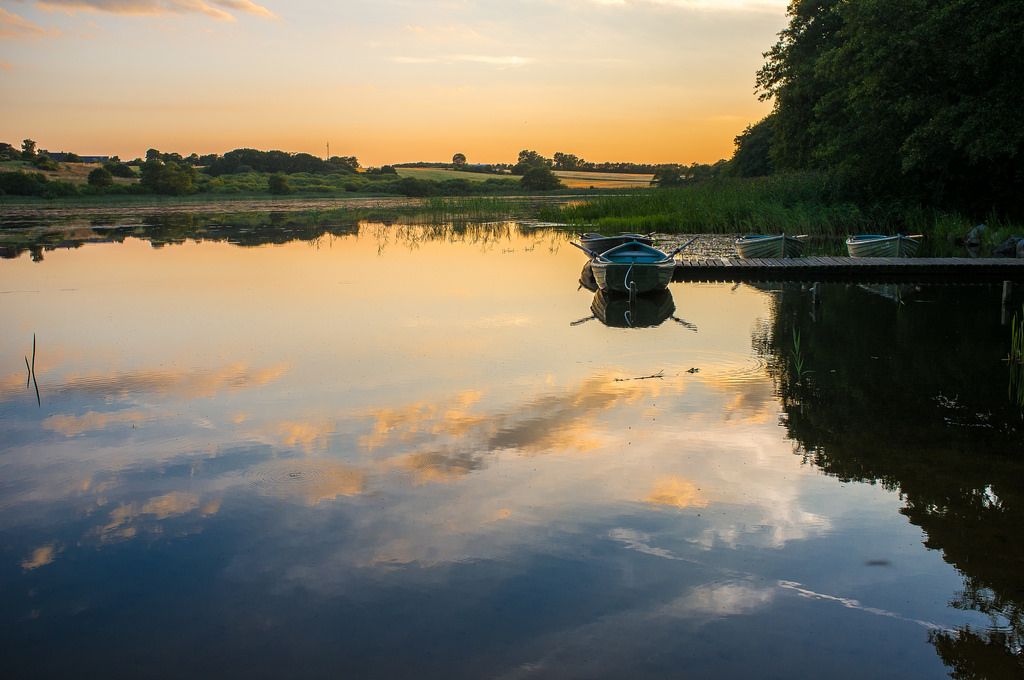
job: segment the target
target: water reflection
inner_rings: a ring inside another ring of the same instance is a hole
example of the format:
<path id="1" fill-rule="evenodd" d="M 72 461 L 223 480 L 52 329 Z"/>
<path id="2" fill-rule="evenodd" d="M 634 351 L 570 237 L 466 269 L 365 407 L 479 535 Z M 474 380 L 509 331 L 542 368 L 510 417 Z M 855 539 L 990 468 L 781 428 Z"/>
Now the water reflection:
<path id="1" fill-rule="evenodd" d="M 1014 547 L 1019 492 L 1019 414 L 1006 399 L 1005 334 L 982 289 L 923 289 L 903 306 L 854 287 L 825 286 L 815 296 L 798 286 L 677 285 L 646 302 L 666 317 L 633 334 L 595 323 L 565 324 L 597 300 L 572 284 L 580 262 L 557 232 L 498 225 L 417 228 L 364 224 L 310 246 L 310 240 L 246 249 L 208 239 L 157 250 L 138 238 L 2 263 L 0 283 L 4 297 L 12 331 L 0 339 L 0 631 L 14 675 L 70 675 L 91 664 L 112 676 L 201 674 L 389 677 L 587 676 L 622 677 L 796 675 L 931 677 L 975 664 L 1012 664 L 1020 637 L 1020 558 Z M 46 398 L 39 407 L 24 391 L 24 337 L 41 328 L 37 372 Z M 677 301 L 698 334 L 671 324 Z M 800 337 L 801 370 L 794 369 L 794 330 Z"/>
<path id="2" fill-rule="evenodd" d="M 963 576 L 963 589 L 951 598 L 950 607 L 984 614 L 988 624 L 932 631 L 930 642 L 957 677 L 1014 677 L 1024 673 L 1024 581 L 1024 552 L 1016 535 L 1024 517 L 1024 499 L 1018 482 L 1024 472 L 1021 443 L 1021 409 L 993 389 L 1004 369 L 999 360 L 1005 353 L 1005 332 L 993 322 L 998 296 L 993 287 L 917 289 L 917 304 L 905 304 L 895 317 L 883 309 L 886 299 L 852 294 L 839 287 L 826 288 L 821 304 L 823 312 L 812 315 L 812 300 L 796 285 L 777 291 L 772 325 L 757 335 L 755 344 L 766 357 L 783 401 L 786 429 L 800 446 L 803 459 L 840 480 L 878 483 L 901 494 L 902 513 L 927 533 L 927 546 L 940 552 Z M 809 371 L 800 377 L 787 339 L 796 331 L 803 340 Z"/>

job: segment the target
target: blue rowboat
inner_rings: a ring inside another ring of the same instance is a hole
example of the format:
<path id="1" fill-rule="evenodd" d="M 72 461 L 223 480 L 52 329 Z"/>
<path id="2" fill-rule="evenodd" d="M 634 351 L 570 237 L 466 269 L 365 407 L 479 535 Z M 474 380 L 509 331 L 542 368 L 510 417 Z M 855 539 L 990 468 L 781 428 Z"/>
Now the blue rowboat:
<path id="1" fill-rule="evenodd" d="M 801 257 L 803 250 L 803 241 L 806 237 L 805 235 L 795 236 L 788 236 L 784 234 L 774 235 L 755 235 L 744 235 L 735 241 L 735 247 L 739 256 L 743 258 L 780 258 Z"/>
<path id="2" fill-rule="evenodd" d="M 646 244 L 633 241 L 610 249 L 593 258 L 591 266 L 598 288 L 605 291 L 643 293 L 665 289 L 671 280 L 675 267 L 674 253 L 671 255 Z"/>
<path id="3" fill-rule="evenodd" d="M 891 236 L 874 234 L 862 234 L 849 237 L 846 242 L 848 252 L 851 257 L 912 257 L 916 254 L 923 236 L 919 235 L 906 236 L 902 235 Z"/>
<path id="4" fill-rule="evenodd" d="M 607 236 L 595 233 L 585 233 L 580 235 L 579 240 L 580 244 L 586 249 L 595 253 L 602 253 L 612 248 L 632 242 L 637 242 L 653 246 L 653 240 L 650 235 L 623 233 L 617 235 Z"/>

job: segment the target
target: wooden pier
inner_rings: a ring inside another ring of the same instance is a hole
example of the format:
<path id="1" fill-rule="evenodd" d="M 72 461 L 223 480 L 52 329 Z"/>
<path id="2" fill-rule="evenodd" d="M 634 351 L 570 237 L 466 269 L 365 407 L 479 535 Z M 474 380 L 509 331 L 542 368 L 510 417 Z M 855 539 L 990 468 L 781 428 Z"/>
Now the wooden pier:
<path id="1" fill-rule="evenodd" d="M 1024 259 L 1004 258 L 882 258 L 810 257 L 774 259 L 720 257 L 688 259 L 677 262 L 673 281 L 803 280 L 808 281 L 841 280 L 870 281 L 922 281 L 937 280 L 953 282 L 1024 280 Z"/>

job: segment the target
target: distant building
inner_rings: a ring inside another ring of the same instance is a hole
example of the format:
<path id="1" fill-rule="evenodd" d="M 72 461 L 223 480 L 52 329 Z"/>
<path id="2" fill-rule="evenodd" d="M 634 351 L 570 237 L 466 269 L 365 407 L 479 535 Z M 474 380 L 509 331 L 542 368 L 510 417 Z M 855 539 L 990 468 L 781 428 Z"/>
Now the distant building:
<path id="1" fill-rule="evenodd" d="M 46 156 L 57 162 L 67 162 L 67 158 L 73 154 L 66 152 L 53 152 L 46 150 L 39 150 L 39 155 Z M 79 162 L 86 163 L 104 163 L 110 160 L 111 156 L 90 156 L 78 155 Z"/>

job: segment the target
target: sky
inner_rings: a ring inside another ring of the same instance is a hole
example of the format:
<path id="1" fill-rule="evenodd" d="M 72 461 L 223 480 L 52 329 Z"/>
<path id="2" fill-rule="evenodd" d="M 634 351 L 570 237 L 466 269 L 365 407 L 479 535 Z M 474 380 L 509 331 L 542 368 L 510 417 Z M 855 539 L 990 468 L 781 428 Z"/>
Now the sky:
<path id="1" fill-rule="evenodd" d="M 521 149 L 575 154 L 587 160 L 662 163 L 712 162 L 731 155 L 735 136 L 770 110 L 754 93 L 754 74 L 786 20 L 783 0 L 287 0 L 0 0 L 0 140 L 16 145 L 29 136 L 43 149 L 135 158 L 151 148 L 182 153 L 221 153 L 241 146 L 323 154 L 357 156 L 363 165 L 421 161 L 447 161 L 458 151 L 472 162 L 513 162 Z"/>

